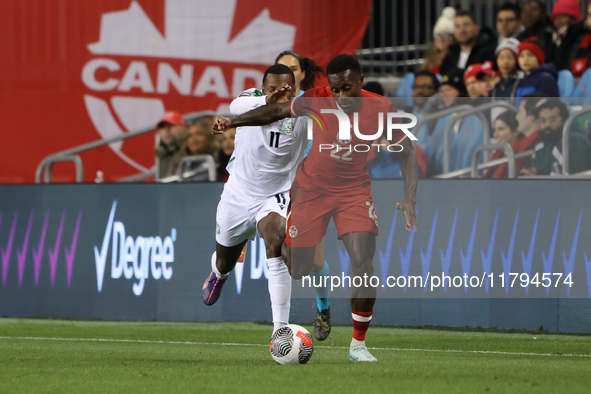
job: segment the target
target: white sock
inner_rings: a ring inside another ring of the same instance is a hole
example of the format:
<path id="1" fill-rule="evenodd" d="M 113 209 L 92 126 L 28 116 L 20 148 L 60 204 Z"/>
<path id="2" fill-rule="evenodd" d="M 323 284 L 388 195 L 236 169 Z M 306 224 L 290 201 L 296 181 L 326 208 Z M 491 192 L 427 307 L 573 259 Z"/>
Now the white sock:
<path id="1" fill-rule="evenodd" d="M 215 273 L 218 278 L 223 278 L 229 275 L 230 274 L 221 274 L 218 269 L 216 264 L 217 256 L 217 252 L 214 251 L 212 255 L 211 262 L 212 271 Z"/>
<path id="2" fill-rule="evenodd" d="M 352 339 L 350 347 L 365 346 L 365 340 L 363 341 L 355 340 L 357 339 L 353 338 Z"/>
<path id="3" fill-rule="evenodd" d="M 267 259 L 268 271 L 268 287 L 271 301 L 273 322 L 274 326 L 273 332 L 285 325 L 289 323 L 291 291 L 292 284 L 288 269 L 283 260 L 282 257 L 273 258 Z"/>

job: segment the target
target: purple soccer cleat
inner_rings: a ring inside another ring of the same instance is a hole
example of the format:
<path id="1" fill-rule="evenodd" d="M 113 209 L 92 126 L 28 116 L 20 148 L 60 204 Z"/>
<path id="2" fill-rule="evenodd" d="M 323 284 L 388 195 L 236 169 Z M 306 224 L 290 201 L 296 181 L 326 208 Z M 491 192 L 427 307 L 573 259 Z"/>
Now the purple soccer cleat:
<path id="1" fill-rule="evenodd" d="M 215 304 L 221 295 L 223 286 L 228 277 L 218 278 L 216 274 L 212 271 L 204 283 L 202 289 L 203 291 L 202 296 L 204 304 L 209 305 Z"/>

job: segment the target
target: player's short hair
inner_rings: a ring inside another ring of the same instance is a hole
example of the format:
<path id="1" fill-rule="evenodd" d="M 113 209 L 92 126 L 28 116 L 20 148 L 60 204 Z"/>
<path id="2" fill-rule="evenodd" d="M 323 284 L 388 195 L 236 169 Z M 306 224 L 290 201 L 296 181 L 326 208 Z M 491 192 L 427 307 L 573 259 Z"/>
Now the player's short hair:
<path id="1" fill-rule="evenodd" d="M 282 64 L 275 64 L 271 66 L 265 71 L 262 82 L 264 85 L 268 74 L 279 75 L 287 74 L 291 76 L 292 80 L 292 81 L 295 85 L 295 77 L 293 71 L 288 67 Z"/>
<path id="2" fill-rule="evenodd" d="M 520 8 L 519 4 L 506 2 L 508 3 L 506 3 L 502 4 L 500 8 L 497 11 L 497 16 L 500 11 L 512 11 L 515 15 L 517 20 L 519 20 L 521 15 L 521 6 Z"/>
<path id="3" fill-rule="evenodd" d="M 478 24 L 477 23 L 474 16 L 471 12 L 465 10 L 461 10 L 461 9 L 456 11 L 455 18 L 460 17 L 466 16 L 470 18 L 474 24 Z"/>
<path id="4" fill-rule="evenodd" d="M 327 75 L 332 74 L 337 74 L 347 70 L 358 71 L 361 75 L 361 67 L 359 62 L 356 57 L 348 54 L 341 54 L 334 57 L 328 64 L 326 70 Z"/>

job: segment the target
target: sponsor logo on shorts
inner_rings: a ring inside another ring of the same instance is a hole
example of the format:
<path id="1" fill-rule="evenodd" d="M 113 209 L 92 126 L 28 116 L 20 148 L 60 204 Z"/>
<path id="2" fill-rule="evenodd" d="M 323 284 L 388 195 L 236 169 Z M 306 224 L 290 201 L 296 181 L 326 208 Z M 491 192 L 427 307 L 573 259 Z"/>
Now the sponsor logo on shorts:
<path id="1" fill-rule="evenodd" d="M 221 233 L 220 226 L 217 222 L 216 225 L 216 234 L 220 235 L 219 234 Z"/>
<path id="2" fill-rule="evenodd" d="M 296 229 L 295 225 L 291 225 L 289 229 L 289 233 L 291 238 L 295 238 L 297 236 L 298 232 L 297 227 Z"/>

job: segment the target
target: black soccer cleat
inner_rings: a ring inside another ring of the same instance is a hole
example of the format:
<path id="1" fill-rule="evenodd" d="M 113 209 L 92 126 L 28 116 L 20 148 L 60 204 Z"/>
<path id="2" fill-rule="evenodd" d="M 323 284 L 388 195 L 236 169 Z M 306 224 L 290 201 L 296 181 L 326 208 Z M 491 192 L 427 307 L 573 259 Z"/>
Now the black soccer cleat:
<path id="1" fill-rule="evenodd" d="M 316 318 L 314 322 L 314 332 L 315 338 L 319 341 L 324 341 L 329 335 L 331 331 L 330 308 L 318 312 L 317 308 L 317 314 Z"/>

